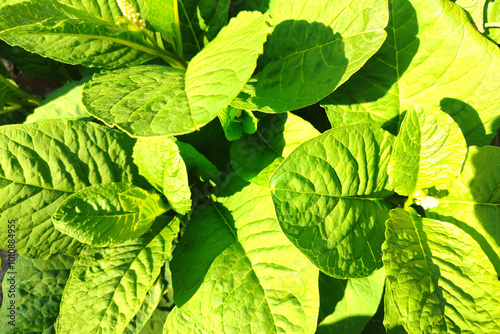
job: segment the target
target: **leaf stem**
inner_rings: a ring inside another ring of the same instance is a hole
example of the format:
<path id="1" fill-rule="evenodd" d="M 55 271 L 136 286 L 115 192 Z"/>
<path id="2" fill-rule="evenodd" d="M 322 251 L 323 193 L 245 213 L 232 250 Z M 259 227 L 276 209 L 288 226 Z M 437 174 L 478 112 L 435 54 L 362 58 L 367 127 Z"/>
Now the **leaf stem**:
<path id="1" fill-rule="evenodd" d="M 180 58 L 176 55 L 170 52 L 163 49 L 158 45 L 157 41 L 153 38 L 149 32 L 144 29 L 141 29 L 141 31 L 146 38 L 152 43 L 155 49 L 158 53 L 155 55 L 157 55 L 163 59 L 169 64 L 173 67 L 180 69 L 186 70 L 187 66 L 185 62 Z M 149 53 L 153 54 L 152 52 Z"/>
<path id="2" fill-rule="evenodd" d="M 479 32 L 481 33 L 485 33 L 484 15 L 484 11 L 486 0 L 478 0 L 477 3 L 477 10 L 478 8 L 477 15 L 476 26 Z"/>
<path id="3" fill-rule="evenodd" d="M 29 102 L 31 103 L 31 107 L 34 103 L 36 107 L 37 106 L 42 102 L 42 98 L 39 97 L 34 95 L 29 94 L 22 90 L 14 84 L 11 81 L 0 75 L 0 82 L 7 86 L 10 90 L 14 91 L 16 96 L 24 98 Z"/>

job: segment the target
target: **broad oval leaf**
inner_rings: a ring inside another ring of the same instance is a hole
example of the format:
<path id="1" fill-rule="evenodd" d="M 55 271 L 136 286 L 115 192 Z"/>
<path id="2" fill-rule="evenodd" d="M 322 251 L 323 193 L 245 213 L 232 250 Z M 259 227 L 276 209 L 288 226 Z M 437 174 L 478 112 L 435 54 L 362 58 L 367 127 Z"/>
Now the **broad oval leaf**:
<path id="1" fill-rule="evenodd" d="M 127 27 L 118 26 L 115 21 L 118 17 L 123 16 L 115 0 L 90 0 L 86 1 L 54 0 L 31 0 L 0 7 L 0 38 L 12 45 L 18 45 L 29 51 L 66 63 L 88 66 L 112 68 L 127 65 L 138 65 L 161 55 L 161 51 L 148 44 L 140 31 L 134 31 Z M 140 10 L 136 1 L 130 1 L 136 10 Z"/>
<path id="2" fill-rule="evenodd" d="M 270 177 L 282 161 L 296 148 L 303 142 L 315 137 L 321 134 L 310 123 L 295 115 L 288 113 L 281 115 L 269 115 L 260 120 L 258 128 L 256 133 L 242 138 L 232 143 L 230 148 L 231 164 L 236 173 L 245 180 L 264 186 L 268 186 Z"/>
<path id="3" fill-rule="evenodd" d="M 210 202 L 197 212 L 193 212 L 191 221 L 174 253 L 171 265 L 173 280 L 174 298 L 177 306 L 171 311 L 164 329 L 164 333 L 205 333 L 209 332 L 238 333 L 312 333 L 316 327 L 319 300 L 318 291 L 318 271 L 283 235 L 275 218 L 268 188 L 252 184 L 245 184 L 234 174 L 224 181 L 230 187 L 223 190 L 216 202 Z"/>
<path id="4" fill-rule="evenodd" d="M 423 109 L 417 107 L 409 110 L 406 114 L 394 144 L 394 148 L 388 168 L 389 176 L 396 192 L 401 195 L 409 196 L 421 189 L 433 187 L 441 190 L 460 173 L 467 151 L 466 142 L 458 126 L 449 115 L 439 110 L 430 108 Z"/>
<path id="5" fill-rule="evenodd" d="M 139 171 L 156 189 L 164 194 L 172 208 L 177 212 L 183 215 L 191 210 L 191 193 L 188 182 L 187 168 L 181 156 L 179 148 L 171 138 L 163 136 L 158 137 L 146 138 L 139 138 L 134 148 L 134 162 L 139 166 Z"/>
<path id="6" fill-rule="evenodd" d="M 139 238 L 116 246 L 104 247 L 86 246 L 76 260 L 63 293 L 57 325 L 56 333 L 91 333 L 95 332 L 121 334 L 140 308 L 149 290 L 153 285 L 159 275 L 161 267 L 171 255 L 173 241 L 179 231 L 179 220 L 175 218 L 169 221 L 166 217 L 160 216 L 157 220 L 150 231 Z"/>
<path id="7" fill-rule="evenodd" d="M 401 209 L 391 211 L 390 218 L 387 222 L 386 239 L 384 246 L 384 264 L 394 303 L 404 328 L 410 333 L 492 333 L 500 331 L 500 284 L 496 272 L 488 258 L 476 241 L 464 231 L 449 223 L 420 217 L 415 213 L 408 213 Z"/>
<path id="8" fill-rule="evenodd" d="M 8 249 L 8 234 L 7 221 L 16 219 L 16 244 L 17 252 L 24 256 L 47 258 L 53 254 L 59 253 L 74 254 L 81 250 L 82 244 L 76 240 L 59 232 L 54 228 L 51 217 L 60 203 L 72 194 L 93 184 L 116 182 L 130 182 L 140 186 L 145 183 L 132 160 L 132 148 L 135 141 L 122 133 L 94 123 L 79 121 L 55 120 L 46 120 L 28 124 L 1 126 L 0 132 L 0 248 Z"/>
<path id="9" fill-rule="evenodd" d="M 390 22 L 386 29 L 387 39 L 377 53 L 367 62 L 365 66 L 335 92 L 320 103 L 326 110 L 332 124 L 339 125 L 368 122 L 396 133 L 405 111 L 416 105 L 433 108 L 439 108 L 451 116 L 460 127 L 468 145 L 485 145 L 490 143 L 500 124 L 498 113 L 500 106 L 500 96 L 496 93 L 500 88 L 500 73 L 491 69 L 500 67 L 500 49 L 480 34 L 469 22 L 465 12 L 450 0 L 392 0 L 390 8 Z"/>
<path id="10" fill-rule="evenodd" d="M 109 183 L 90 186 L 69 196 L 61 203 L 52 217 L 54 227 L 61 232 L 72 237 L 81 242 L 95 246 L 106 246 L 119 244 L 136 238 L 148 231 L 155 219 L 168 210 L 158 194 L 150 193 L 129 183 Z"/>
<path id="11" fill-rule="evenodd" d="M 500 223 L 500 148 L 492 146 L 478 147 L 469 147 L 468 155 L 460 175 L 450 183 L 445 192 L 445 196 L 438 198 L 439 203 L 437 207 L 427 210 L 427 214 L 432 218 L 450 222 L 469 233 L 481 246 L 492 262 L 500 276 L 500 231 L 498 227 Z"/>
<path id="12" fill-rule="evenodd" d="M 5 334 L 54 333 L 54 327 L 59 311 L 60 300 L 74 261 L 73 257 L 61 254 L 53 256 L 46 260 L 36 259 L 30 259 L 20 256 L 15 262 L 11 264 L 3 279 L 3 304 L 0 314 L 1 319 L 0 326 L 1 332 Z"/>
<path id="13" fill-rule="evenodd" d="M 392 135 L 380 129 L 372 129 L 370 125 L 362 124 L 353 126 L 334 128 L 306 142 L 290 154 L 271 177 L 270 186 L 277 217 L 286 236 L 321 270 L 329 275 L 340 278 L 366 277 L 382 265 L 381 246 L 383 242 L 384 223 L 388 216 L 389 209 L 383 200 L 392 194 L 388 184 L 387 167 L 394 139 Z"/>
<path id="14" fill-rule="evenodd" d="M 239 93 L 255 69 L 257 57 L 262 53 L 262 47 L 268 34 L 267 16 L 259 13 L 244 12 L 232 19 L 228 26 L 224 27 L 213 41 L 192 59 L 186 71 L 158 65 L 134 67 L 97 74 L 84 88 L 82 101 L 90 113 L 111 126 L 115 126 L 134 136 L 149 136 L 185 134 L 195 131 L 215 118 Z M 219 50 L 225 50 L 222 54 Z"/>
<path id="15" fill-rule="evenodd" d="M 260 110 L 270 112 L 283 112 L 298 109 L 316 103 L 332 92 L 362 66 L 381 46 L 386 36 L 384 29 L 388 20 L 388 8 L 387 1 L 351 0 L 342 0 L 333 2 L 328 0 L 312 1 L 298 1 L 274 0 L 269 2 L 269 12 L 272 19 L 273 31 L 265 45 L 263 56 L 259 60 L 261 71 L 245 88 L 232 105 L 241 109 Z"/>

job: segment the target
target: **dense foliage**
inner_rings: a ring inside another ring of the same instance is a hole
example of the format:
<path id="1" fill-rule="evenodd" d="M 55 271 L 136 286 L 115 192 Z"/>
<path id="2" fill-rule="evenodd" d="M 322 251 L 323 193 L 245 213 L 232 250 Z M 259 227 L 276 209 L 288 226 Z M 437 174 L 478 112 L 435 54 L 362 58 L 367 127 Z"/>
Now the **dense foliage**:
<path id="1" fill-rule="evenodd" d="M 0 327 L 1 333 L 407 333 L 500 333 L 500 148 L 491 144 L 500 125 L 500 51 L 495 41 L 499 41 L 500 3 L 491 1 L 407 0 L 257 0 L 253 1 L 207 0 L 1 0 L 0 8 L 0 57 L 11 60 L 20 72 L 62 83 L 47 99 L 20 89 L 0 62 L 0 248 L 21 254 L 4 279 Z"/>

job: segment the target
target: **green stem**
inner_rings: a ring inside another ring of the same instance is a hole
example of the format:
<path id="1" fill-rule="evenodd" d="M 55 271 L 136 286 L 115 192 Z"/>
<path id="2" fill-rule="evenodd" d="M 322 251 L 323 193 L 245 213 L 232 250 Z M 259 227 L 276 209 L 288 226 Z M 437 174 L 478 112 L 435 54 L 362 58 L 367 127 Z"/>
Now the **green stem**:
<path id="1" fill-rule="evenodd" d="M 6 106 L 2 109 L 0 109 L 0 115 L 2 115 L 18 110 L 22 108 L 22 106 L 20 105 L 12 105 L 10 106 Z"/>
<path id="2" fill-rule="evenodd" d="M 176 37 L 177 37 L 175 42 L 177 50 L 177 53 L 182 57 L 184 56 L 183 53 L 182 34 L 181 36 L 180 23 L 179 14 L 178 1 L 176 0 L 174 2 L 175 28 L 176 26 Z"/>
<path id="3" fill-rule="evenodd" d="M 493 22 L 489 23 L 485 23 L 484 26 L 486 28 L 500 28 L 500 22 Z"/>
<path id="4" fill-rule="evenodd" d="M 10 81 L 0 75 L 0 82 L 7 86 L 10 90 L 14 91 L 16 96 L 24 98 L 28 101 L 35 104 L 37 106 L 42 102 L 42 98 L 39 97 L 34 95 L 29 94 L 19 88 L 14 84 Z"/>
<path id="5" fill-rule="evenodd" d="M 157 42 L 145 29 L 141 29 L 141 31 L 146 38 L 152 43 L 155 48 L 154 50 L 158 52 L 158 54 L 157 55 L 163 59 L 169 64 L 173 67 L 180 69 L 186 70 L 187 66 L 185 62 L 176 55 L 170 52 L 163 49 L 159 46 Z"/>
<path id="6" fill-rule="evenodd" d="M 42 100 L 41 98 L 37 97 L 32 97 L 34 98 L 26 99 L 27 100 L 12 98 L 14 99 L 9 99 L 9 101 L 7 103 L 14 105 L 18 105 L 24 107 L 37 107 L 41 104 Z"/>
<path id="7" fill-rule="evenodd" d="M 484 15 L 484 11 L 486 2 L 486 0 L 478 0 L 477 3 L 477 15 L 476 26 L 479 32 L 481 33 L 485 33 Z"/>

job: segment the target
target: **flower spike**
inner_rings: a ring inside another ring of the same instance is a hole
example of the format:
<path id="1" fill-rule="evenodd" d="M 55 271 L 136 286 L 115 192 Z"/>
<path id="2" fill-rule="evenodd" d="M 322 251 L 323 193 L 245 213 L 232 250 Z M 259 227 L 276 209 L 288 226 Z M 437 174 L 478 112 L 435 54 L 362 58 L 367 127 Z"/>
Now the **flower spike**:
<path id="1" fill-rule="evenodd" d="M 139 18 L 140 17 L 140 13 L 136 12 L 136 9 L 126 0 L 117 0 L 117 3 L 123 15 L 134 25 L 140 30 L 144 30 L 146 25 L 144 20 Z"/>

